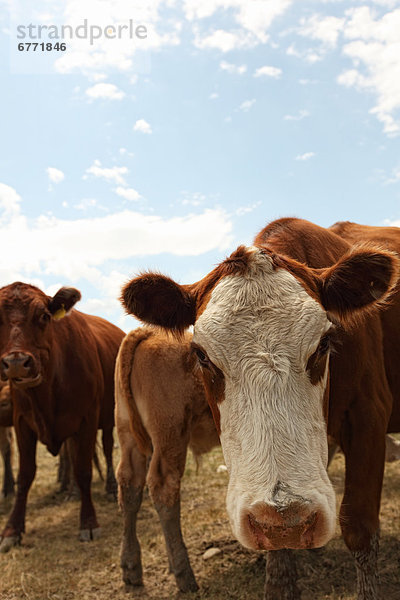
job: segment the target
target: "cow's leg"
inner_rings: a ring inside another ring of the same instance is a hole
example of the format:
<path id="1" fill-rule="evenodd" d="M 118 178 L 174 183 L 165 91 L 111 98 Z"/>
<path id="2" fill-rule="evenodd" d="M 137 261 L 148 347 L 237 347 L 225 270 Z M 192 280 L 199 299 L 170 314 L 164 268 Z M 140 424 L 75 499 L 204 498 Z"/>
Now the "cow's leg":
<path id="1" fill-rule="evenodd" d="M 4 498 L 14 494 L 14 485 L 15 483 L 12 470 L 12 436 L 11 429 L 7 428 L 1 428 L 0 437 L 0 450 L 3 457 L 4 467 L 4 477 L 3 482 L 2 495 Z"/>
<path id="2" fill-rule="evenodd" d="M 170 567 L 175 577 L 179 589 L 183 592 L 196 591 L 198 587 L 189 560 L 187 550 L 182 537 L 180 518 L 180 484 L 185 465 L 187 446 L 187 440 L 179 439 L 179 434 L 174 430 L 173 435 L 165 437 L 169 442 L 169 448 L 155 448 L 150 464 L 147 480 L 151 496 L 159 516 L 165 538 Z M 171 445 L 174 439 L 174 446 Z"/>
<path id="3" fill-rule="evenodd" d="M 285 550 L 271 551 L 267 552 L 266 567 L 266 575 L 264 591 L 264 600 L 299 600 L 301 595 L 297 585 L 297 573 L 295 556 L 292 550 L 284 549 Z"/>
<path id="4" fill-rule="evenodd" d="M 117 476 L 119 488 L 119 502 L 123 513 L 124 525 L 121 552 L 121 566 L 123 574 L 123 580 L 127 586 L 138 586 L 143 585 L 141 557 L 141 551 L 136 531 L 137 515 L 141 505 L 146 476 L 146 457 L 140 453 L 130 431 L 120 431 L 119 436 L 121 451 L 121 457 L 117 472 Z"/>
<path id="5" fill-rule="evenodd" d="M 80 499 L 80 491 L 74 476 L 73 458 L 74 449 L 72 440 L 68 438 L 64 442 L 61 448 L 59 457 L 58 478 L 60 485 L 59 492 L 67 492 L 66 499 L 76 498 Z"/>
<path id="6" fill-rule="evenodd" d="M 114 499 L 118 498 L 117 497 L 117 490 L 118 488 L 113 466 L 112 453 L 113 455 L 113 446 L 114 442 L 113 437 L 113 431 L 112 427 L 107 429 L 103 429 L 102 434 L 102 442 L 104 455 L 106 462 L 107 469 L 106 480 L 106 484 L 105 488 L 108 495 Z"/>
<path id="7" fill-rule="evenodd" d="M 58 471 L 57 476 L 57 481 L 60 485 L 59 492 L 61 493 L 66 491 L 69 489 L 70 479 L 70 459 L 68 455 L 68 451 L 66 446 L 66 442 L 64 442 L 61 447 L 59 455 Z"/>
<path id="8" fill-rule="evenodd" d="M 13 508 L 7 523 L 0 537 L 0 552 L 6 552 L 12 547 L 20 543 L 22 534 L 25 530 L 25 519 L 27 498 L 29 490 L 35 476 L 36 468 L 36 447 L 37 439 L 36 435 L 28 426 L 21 418 L 15 429 L 19 452 L 19 469 L 17 485 L 17 493 L 15 499 Z"/>
<path id="9" fill-rule="evenodd" d="M 340 522 L 344 540 L 355 560 L 357 575 L 357 600 L 378 600 L 377 558 L 379 545 L 379 518 L 380 500 L 384 468 L 385 450 L 385 431 L 371 431 L 367 424 L 359 423 L 356 430 L 354 427 L 343 448 L 345 455 L 346 465 L 345 490 L 340 512 Z"/>
<path id="10" fill-rule="evenodd" d="M 82 541 L 89 541 L 95 539 L 99 536 L 100 531 L 91 495 L 92 464 L 92 460 L 94 452 L 96 436 L 96 431 L 86 426 L 82 426 L 78 434 L 76 434 L 71 438 L 68 449 L 72 455 L 75 479 L 80 490 L 81 496 L 80 525 L 80 530 L 79 539 Z"/>

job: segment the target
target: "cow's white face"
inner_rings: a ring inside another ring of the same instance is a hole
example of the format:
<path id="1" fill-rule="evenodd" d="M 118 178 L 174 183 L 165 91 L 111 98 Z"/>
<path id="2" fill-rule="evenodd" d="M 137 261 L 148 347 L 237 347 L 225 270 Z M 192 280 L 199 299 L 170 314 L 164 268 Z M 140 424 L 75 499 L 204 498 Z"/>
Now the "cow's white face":
<path id="1" fill-rule="evenodd" d="M 234 534 L 242 544 L 250 548 L 311 547 L 322 546 L 333 536 L 335 525 L 335 495 L 327 475 L 327 439 L 323 408 L 328 366 L 326 345 L 318 359 L 318 349 L 331 324 L 320 304 L 308 294 L 296 278 L 285 269 L 276 269 L 270 256 L 253 249 L 246 272 L 225 277 L 216 285 L 204 310 L 195 323 L 193 343 L 204 351 L 212 364 L 203 368 L 217 367 L 215 377 L 223 378 L 222 393 L 211 401 L 219 414 L 222 446 L 229 473 L 227 508 Z M 310 360 L 313 356 L 320 361 L 318 377 L 310 375 Z"/>

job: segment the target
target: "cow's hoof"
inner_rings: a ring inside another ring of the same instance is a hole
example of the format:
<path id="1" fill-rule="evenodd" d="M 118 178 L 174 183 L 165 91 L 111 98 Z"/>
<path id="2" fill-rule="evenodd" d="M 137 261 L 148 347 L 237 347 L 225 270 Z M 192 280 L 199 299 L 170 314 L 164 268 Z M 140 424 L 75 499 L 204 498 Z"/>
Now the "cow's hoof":
<path id="1" fill-rule="evenodd" d="M 195 592 L 199 590 L 199 587 L 192 572 L 184 575 L 180 575 L 176 577 L 176 582 L 178 587 L 180 591 L 184 593 L 191 592 Z"/>
<path id="2" fill-rule="evenodd" d="M 182 585 L 180 585 L 178 586 L 180 591 L 183 593 L 193 592 L 197 592 L 199 589 L 199 587 L 195 580 L 194 582 L 188 582 Z"/>
<path id="3" fill-rule="evenodd" d="M 79 535 L 79 540 L 83 542 L 87 542 L 98 539 L 101 534 L 101 530 L 98 526 L 98 528 L 92 529 L 84 529 L 80 530 Z"/>
<path id="4" fill-rule="evenodd" d="M 132 587 L 136 587 L 143 586 L 142 570 L 141 567 L 133 568 L 123 568 L 123 573 L 122 577 L 127 589 Z"/>
<path id="5" fill-rule="evenodd" d="M 277 588 L 273 586 L 269 587 L 266 586 L 264 590 L 264 600 L 301 600 L 301 593 L 297 586 L 289 586 L 283 589 L 282 587 Z"/>
<path id="6" fill-rule="evenodd" d="M 10 536 L 2 538 L 0 538 L 0 553 L 6 553 L 13 547 L 20 545 L 20 540 L 21 542 L 20 536 L 16 535 L 18 536 Z"/>

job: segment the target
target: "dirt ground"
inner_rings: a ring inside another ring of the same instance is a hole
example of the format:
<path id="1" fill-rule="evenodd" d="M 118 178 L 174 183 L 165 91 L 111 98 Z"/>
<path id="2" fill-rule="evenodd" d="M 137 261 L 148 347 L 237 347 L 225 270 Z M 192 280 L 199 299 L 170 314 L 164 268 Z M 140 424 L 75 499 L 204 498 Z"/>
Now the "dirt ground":
<path id="1" fill-rule="evenodd" d="M 194 594 L 178 594 L 173 577 L 169 573 L 164 543 L 155 511 L 146 494 L 138 523 L 138 533 L 142 546 L 145 587 L 128 592 L 124 589 L 119 564 L 122 518 L 117 505 L 107 499 L 98 475 L 94 475 L 93 494 L 102 531 L 100 540 L 82 544 L 77 540 L 79 503 L 56 493 L 56 459 L 51 457 L 41 445 L 38 450 L 38 472 L 28 500 L 27 529 L 21 546 L 0 557 L 0 600 L 114 600 L 136 598 L 143 600 L 168 600 L 178 598 L 190 600 L 261 600 L 263 593 L 265 555 L 242 549 L 232 536 L 225 510 L 226 473 L 217 473 L 217 467 L 224 462 L 219 448 L 204 457 L 198 474 L 191 455 L 189 455 L 182 490 L 183 533 L 200 590 Z M 355 600 L 355 571 L 351 557 L 344 545 L 338 527 L 336 537 L 322 550 L 297 552 L 302 600 Z M 386 465 L 381 518 L 381 547 L 379 564 L 383 599 L 400 600 L 400 462 Z M 343 486 L 343 456 L 337 454 L 330 468 L 330 474 L 340 502 Z M 0 528 L 4 525 L 10 506 L 10 502 L 0 501 Z M 220 548 L 221 552 L 213 558 L 205 561 L 202 554 L 210 547 Z"/>

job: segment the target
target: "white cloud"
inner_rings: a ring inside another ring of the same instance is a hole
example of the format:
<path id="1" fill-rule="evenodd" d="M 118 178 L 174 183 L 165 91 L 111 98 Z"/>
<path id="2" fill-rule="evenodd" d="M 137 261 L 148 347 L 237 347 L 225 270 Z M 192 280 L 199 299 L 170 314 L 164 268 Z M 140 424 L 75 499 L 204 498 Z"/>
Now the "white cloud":
<path id="1" fill-rule="evenodd" d="M 392 172 L 391 176 L 385 179 L 384 182 L 386 184 L 393 184 L 400 183 L 400 166 L 398 166 L 392 170 Z"/>
<path id="2" fill-rule="evenodd" d="M 118 186 L 114 191 L 118 195 L 129 201 L 136 201 L 140 199 L 141 197 L 140 195 L 135 189 Z"/>
<path id="3" fill-rule="evenodd" d="M 286 51 L 287 56 L 294 56 L 297 58 L 304 60 L 309 63 L 313 64 L 323 59 L 327 51 L 323 47 L 317 50 L 309 48 L 305 50 L 299 51 L 294 44 L 291 44 Z"/>
<path id="4" fill-rule="evenodd" d="M 46 170 L 50 182 L 57 184 L 63 181 L 65 177 L 64 173 L 60 170 L 54 167 L 48 167 Z"/>
<path id="5" fill-rule="evenodd" d="M 148 0 L 144 2 L 127 3 L 126 0 L 87 0 L 83 12 L 81 0 L 66 0 L 63 7 L 62 22 L 73 27 L 82 26 L 84 17 L 90 25 L 96 25 L 104 30 L 108 26 L 115 27 L 116 35 L 113 39 L 108 39 L 104 34 L 91 44 L 89 39 L 68 39 L 68 51 L 58 58 L 55 62 L 55 68 L 58 72 L 67 73 L 78 71 L 90 76 L 94 73 L 101 73 L 111 70 L 115 70 L 133 74 L 139 72 L 150 72 L 149 54 L 152 50 L 167 46 L 176 45 L 180 43 L 181 22 L 167 18 L 161 18 L 160 10 L 165 4 L 164 0 Z M 129 30 L 129 22 L 133 19 L 135 25 L 144 25 L 147 29 L 146 39 L 139 39 L 134 32 Z M 127 26 L 125 30 L 120 29 L 118 34 L 118 28 Z"/>
<path id="6" fill-rule="evenodd" d="M 219 29 L 207 34 L 203 36 L 196 27 L 194 30 L 195 34 L 194 45 L 200 49 L 217 49 L 225 53 L 237 48 L 249 48 L 256 45 L 254 38 L 240 30 L 232 31 L 227 31 Z"/>
<path id="7" fill-rule="evenodd" d="M 191 206 L 199 206 L 206 203 L 207 197 L 203 194 L 199 192 L 189 192 L 185 191 L 184 193 L 183 191 L 183 197 L 181 201 L 180 202 L 181 205 L 186 206 L 190 205 Z"/>
<path id="8" fill-rule="evenodd" d="M 98 178 L 104 179 L 110 182 L 113 182 L 120 185 L 126 185 L 126 182 L 124 176 L 129 172 L 127 167 L 121 167 L 115 166 L 110 168 L 102 167 L 100 160 L 95 160 L 92 166 L 85 170 L 87 174 L 92 175 Z M 84 175 L 84 179 L 86 179 L 88 175 Z"/>
<path id="9" fill-rule="evenodd" d="M 375 17 L 369 7 L 361 7 L 347 12 L 350 17 L 344 32 L 345 38 L 352 40 L 344 45 L 343 53 L 352 59 L 355 68 L 338 76 L 338 82 L 344 85 L 353 86 L 360 90 L 365 90 L 375 93 L 378 102 L 370 111 L 383 125 L 384 132 L 390 135 L 400 135 L 400 62 L 399 58 L 400 46 L 400 8 L 386 14 L 380 19 Z"/>
<path id="10" fill-rule="evenodd" d="M 285 121 L 299 121 L 311 115 L 310 114 L 308 110 L 301 109 L 296 115 L 290 115 L 288 114 L 283 117 Z"/>
<path id="11" fill-rule="evenodd" d="M 90 77 L 93 81 L 97 82 L 104 81 L 106 78 L 107 80 L 107 75 L 104 73 L 92 73 Z"/>
<path id="12" fill-rule="evenodd" d="M 397 2 L 386 0 L 375 0 L 375 4 L 380 5 L 383 9 L 379 12 L 372 7 L 366 5 L 349 8 L 346 6 L 343 18 L 315 15 L 302 21 L 298 34 L 321 43 L 319 48 L 314 49 L 315 59 L 320 60 L 328 51 L 340 46 L 343 55 L 352 62 L 352 68 L 345 69 L 337 76 L 337 82 L 347 87 L 353 87 L 360 92 L 372 93 L 376 100 L 370 111 L 382 124 L 384 132 L 390 136 L 400 135 L 400 9 Z M 287 53 L 296 54 L 307 60 L 312 56 L 311 51 L 299 52 L 292 45 Z"/>
<path id="13" fill-rule="evenodd" d="M 292 5 L 293 0 L 193 0 L 184 0 L 178 3 L 174 0 L 149 0 L 142 2 L 127 3 L 126 0 L 88 0 L 85 4 L 84 15 L 89 24 L 94 24 L 104 30 L 108 26 L 118 27 L 128 24 L 132 16 L 137 24 L 144 24 L 147 28 L 147 39 L 138 39 L 127 31 L 113 39 L 107 39 L 104 34 L 92 44 L 86 39 L 68 39 L 68 51 L 55 60 L 55 68 L 58 72 L 65 73 L 80 71 L 93 80 L 94 76 L 100 77 L 112 70 L 123 72 L 130 76 L 150 72 L 150 54 L 152 50 L 180 44 L 184 20 L 190 21 L 192 25 L 194 45 L 201 49 L 215 48 L 225 52 L 240 48 L 249 48 L 268 42 L 270 26 Z M 61 15 L 63 23 L 76 27 L 83 24 L 81 0 L 66 0 Z M 218 11 L 222 11 L 233 19 L 232 27 L 228 29 L 210 27 L 204 19 L 212 16 Z M 176 9 L 173 16 L 166 14 L 165 7 Z"/>
<path id="14" fill-rule="evenodd" d="M 98 205 L 97 200 L 92 198 L 87 198 L 82 200 L 79 203 L 74 205 L 74 208 L 78 210 L 85 211 L 91 208 L 97 207 Z"/>
<path id="15" fill-rule="evenodd" d="M 238 216 L 242 216 L 244 215 L 252 212 L 261 205 L 261 201 L 256 201 L 258 202 L 252 203 L 252 204 L 239 207 L 235 210 L 235 215 Z"/>
<path id="16" fill-rule="evenodd" d="M 210 100 L 214 100 L 219 98 L 219 94 L 215 92 L 214 92 L 210 94 L 209 97 Z"/>
<path id="17" fill-rule="evenodd" d="M 322 42 L 325 45 L 332 48 L 336 46 L 338 40 L 339 34 L 343 29 L 345 19 L 332 16 L 321 16 L 315 14 L 306 19 L 301 19 L 299 31 L 300 35 Z"/>
<path id="18" fill-rule="evenodd" d="M 224 52 L 241 47 L 252 47 L 258 44 L 267 42 L 269 38 L 268 30 L 275 19 L 282 15 L 292 4 L 292 0 L 207 0 L 200 2 L 196 0 L 185 0 L 184 7 L 186 18 L 191 21 L 198 21 L 212 16 L 219 10 L 232 11 L 238 28 L 230 31 L 220 29 L 212 31 L 200 32 L 198 28 L 194 28 L 196 34 L 195 45 L 200 48 L 217 48 Z"/>
<path id="19" fill-rule="evenodd" d="M 254 105 L 256 103 L 256 99 L 251 99 L 245 101 L 240 104 L 239 109 L 240 110 L 244 112 L 248 112 Z"/>
<path id="20" fill-rule="evenodd" d="M 0 183 L 0 209 L 4 212 L 0 219 L 8 219 L 19 215 L 20 209 L 21 198 L 15 190 L 15 189 L 3 183 Z"/>
<path id="21" fill-rule="evenodd" d="M 300 161 L 306 161 L 314 157 L 316 153 L 312 152 L 309 152 L 295 156 L 295 160 Z"/>
<path id="22" fill-rule="evenodd" d="M 60 219 L 53 216 L 42 215 L 33 221 L 25 216 L 20 210 L 20 198 L 13 188 L 0 183 L 0 207 L 4 211 L 0 216 L 2 223 L 2 235 L 0 239 L 0 252 L 7 256 L 7 268 L 27 273 L 42 274 L 62 276 L 75 281 L 82 277 L 89 280 L 93 277 L 98 277 L 98 273 L 91 271 L 107 261 L 128 259 L 135 256 L 152 255 L 167 253 L 179 256 L 196 256 L 214 249 L 226 250 L 232 242 L 232 223 L 226 212 L 220 208 L 204 209 L 201 213 L 169 218 L 153 215 L 145 215 L 135 211 L 126 210 L 99 217 L 70 220 Z M 14 239 L 24 239 L 24 244 L 16 245 Z M 9 252 L 9 247 L 13 247 L 13 253 Z M 26 248 L 30 249 L 28 254 Z"/>
<path id="23" fill-rule="evenodd" d="M 247 66 L 245 64 L 241 65 L 237 65 L 230 63 L 226 61 L 221 61 L 219 66 L 221 70 L 227 71 L 228 73 L 235 74 L 243 75 L 247 70 Z"/>
<path id="24" fill-rule="evenodd" d="M 93 86 L 87 89 L 85 93 L 91 99 L 101 99 L 120 100 L 125 97 L 125 93 L 119 89 L 116 85 L 108 83 L 98 83 Z"/>
<path id="25" fill-rule="evenodd" d="M 140 119 L 135 122 L 133 129 L 136 131 L 146 134 L 151 134 L 152 132 L 152 128 L 150 124 L 144 119 Z"/>
<path id="26" fill-rule="evenodd" d="M 276 67 L 270 66 L 265 65 L 256 69 L 254 73 L 254 77 L 258 78 L 261 77 L 269 77 L 277 79 L 281 77 L 282 73 L 282 69 Z"/>

